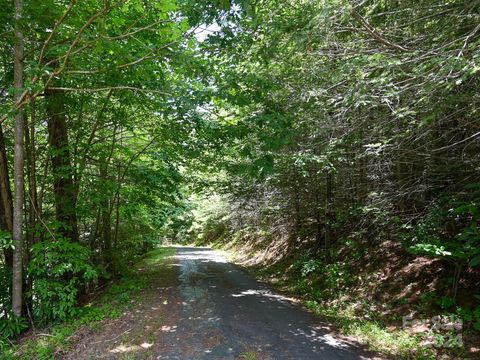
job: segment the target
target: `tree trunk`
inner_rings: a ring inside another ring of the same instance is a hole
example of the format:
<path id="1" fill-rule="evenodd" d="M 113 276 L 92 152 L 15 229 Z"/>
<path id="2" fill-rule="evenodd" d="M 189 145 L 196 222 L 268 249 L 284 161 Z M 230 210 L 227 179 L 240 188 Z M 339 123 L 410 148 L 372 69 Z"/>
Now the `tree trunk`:
<path id="1" fill-rule="evenodd" d="M 117 247 L 119 231 L 120 217 L 120 210 L 119 212 L 120 204 L 120 195 L 119 193 L 115 196 L 114 200 L 115 204 L 115 223 L 114 234 L 113 245 L 113 249 L 116 249 Z"/>
<path id="2" fill-rule="evenodd" d="M 22 245 L 23 239 L 22 228 L 24 207 L 23 209 L 24 181 L 23 175 L 24 155 L 24 146 L 23 142 L 24 138 L 24 111 L 22 106 L 18 111 L 15 117 L 15 136 L 14 159 L 14 177 L 15 193 L 13 211 L 13 231 L 12 235 L 14 247 L 13 258 L 12 300 L 12 310 L 15 316 L 22 316 L 22 288 L 23 282 L 22 265 Z M 14 75 L 15 103 L 20 100 L 24 85 L 23 82 L 23 36 L 21 29 L 21 24 L 23 5 L 23 0 L 15 0 L 15 35 L 14 58 Z"/>
<path id="3" fill-rule="evenodd" d="M 114 199 L 113 204 L 115 207 L 115 224 L 113 244 L 113 249 L 117 249 L 118 238 L 119 234 L 120 216 L 120 191 L 117 191 L 112 199 Z M 122 164 L 119 160 L 117 163 L 117 178 L 116 180 L 117 186 L 121 187 L 121 182 Z M 119 141 L 121 146 L 123 146 L 123 131 L 121 127 L 120 132 L 120 136 Z"/>
<path id="4" fill-rule="evenodd" d="M 112 241 L 112 226 L 111 222 L 113 211 L 115 205 L 116 193 L 111 197 L 106 197 L 101 201 L 102 221 L 102 236 L 104 247 L 104 257 L 106 268 L 111 268 L 112 272 L 114 272 Z M 108 176 L 108 170 L 114 154 L 117 140 L 117 133 L 118 127 L 116 123 L 113 132 L 113 138 L 110 151 L 108 157 L 100 160 L 100 179 L 106 183 L 109 181 Z"/>
<path id="5" fill-rule="evenodd" d="M 323 228 L 322 219 L 321 202 L 321 198 L 320 189 L 317 188 L 315 192 L 315 206 L 316 228 L 316 246 L 317 248 L 321 248 L 322 228 Z"/>
<path id="6" fill-rule="evenodd" d="M 332 243 L 333 237 L 333 230 L 332 226 L 334 221 L 333 206 L 333 175 L 331 171 L 328 171 L 326 178 L 326 186 L 325 209 L 325 218 L 326 222 L 325 229 L 325 257 L 328 263 L 330 260 L 330 248 Z"/>
<path id="7" fill-rule="evenodd" d="M 35 233 L 35 229 L 37 221 L 38 211 L 38 199 L 37 195 L 36 172 L 35 138 L 35 103 L 32 98 L 31 105 L 31 120 L 30 127 L 25 129 L 25 136 L 28 173 L 29 189 L 29 202 L 28 200 L 29 208 L 29 223 L 27 235 L 28 243 L 30 247 L 36 242 Z"/>
<path id="8" fill-rule="evenodd" d="M 46 106 L 48 117 L 48 123 L 49 143 L 51 154 L 51 170 L 53 178 L 55 199 L 56 217 L 61 226 L 60 230 L 63 236 L 76 243 L 79 239 L 76 209 L 77 196 L 76 189 L 73 179 L 73 169 L 70 154 L 67 125 L 64 106 L 64 93 L 61 91 L 54 91 L 47 88 L 45 92 L 46 98 Z"/>
<path id="9" fill-rule="evenodd" d="M 112 258 L 111 217 L 110 206 L 109 198 L 104 195 L 104 197 L 100 204 L 101 212 L 101 237 L 103 254 L 103 258 L 106 268 L 110 267 L 112 263 Z M 102 159 L 100 167 L 100 177 L 104 182 L 108 181 L 107 176 L 108 165 L 107 161 Z"/>
<path id="10" fill-rule="evenodd" d="M 0 125 L 0 229 L 12 233 L 13 227 L 13 206 L 9 175 L 4 137 L 2 126 Z M 13 264 L 13 251 L 10 249 L 4 249 L 5 260 L 7 267 L 11 269 Z"/>
<path id="11" fill-rule="evenodd" d="M 25 145 L 27 166 L 28 188 L 28 198 L 25 204 L 25 208 L 28 209 L 28 224 L 26 234 L 27 237 L 24 262 L 29 265 L 31 258 L 33 245 L 37 242 L 36 229 L 38 210 L 36 175 L 36 167 L 35 160 L 36 156 L 35 151 L 35 100 L 32 98 L 30 102 L 31 108 L 30 126 L 25 126 Z M 24 307 L 26 313 L 28 311 L 28 307 L 33 303 L 32 294 L 33 285 L 32 278 L 30 277 L 25 279 L 24 286 L 24 292 L 31 295 L 24 297 L 25 306 Z"/>
<path id="12" fill-rule="evenodd" d="M 291 240 L 295 240 L 299 237 L 301 230 L 301 225 L 302 223 L 300 211 L 301 211 L 300 206 L 300 187 L 298 183 L 296 181 L 294 189 L 294 207 L 295 215 L 294 213 L 295 219 L 295 238 Z"/>

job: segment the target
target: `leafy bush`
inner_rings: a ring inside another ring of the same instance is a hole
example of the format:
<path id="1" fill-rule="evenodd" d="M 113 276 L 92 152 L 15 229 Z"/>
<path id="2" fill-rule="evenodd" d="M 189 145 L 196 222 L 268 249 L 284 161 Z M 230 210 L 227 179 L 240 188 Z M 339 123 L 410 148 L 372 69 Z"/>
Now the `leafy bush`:
<path id="1" fill-rule="evenodd" d="M 466 188 L 474 192 L 469 200 L 464 200 L 446 197 L 430 208 L 427 216 L 415 226 L 412 239 L 413 244 L 408 248 L 411 252 L 445 259 L 457 263 L 462 263 L 473 267 L 480 264 L 480 229 L 479 225 L 480 217 L 480 184 L 472 184 Z"/>
<path id="2" fill-rule="evenodd" d="M 451 308 L 455 303 L 455 299 L 452 298 L 448 296 L 442 296 L 442 297 L 436 300 L 436 302 L 441 308 L 446 310 L 447 309 Z"/>
<path id="3" fill-rule="evenodd" d="M 9 307 L 11 303 L 11 270 L 6 267 L 0 267 L 0 284 L 3 284 L 0 287 L 0 303 L 2 307 L 0 310 L 0 320 L 7 316 L 8 312 L 10 309 Z"/>
<path id="4" fill-rule="evenodd" d="M 348 265 L 344 262 L 338 261 L 329 264 L 325 264 L 323 260 L 316 258 L 312 258 L 311 255 L 304 255 L 295 261 L 293 268 L 301 274 L 301 278 L 297 282 L 296 289 L 302 293 L 310 296 L 316 299 L 326 298 L 339 291 L 348 284 L 351 279 Z"/>
<path id="5" fill-rule="evenodd" d="M 414 230 L 409 234 L 404 236 L 411 242 L 407 249 L 412 253 L 443 259 L 454 265 L 455 271 L 451 282 L 453 299 L 455 298 L 462 271 L 467 267 L 474 267 L 480 265 L 480 184 L 472 184 L 466 187 L 466 194 L 462 199 L 451 197 L 444 197 L 431 207 L 426 216 L 410 230 Z"/>
<path id="6" fill-rule="evenodd" d="M 22 317 L 17 317 L 11 313 L 6 317 L 0 319 L 0 342 L 14 337 L 29 327 L 29 325 L 26 319 Z"/>
<path id="7" fill-rule="evenodd" d="M 90 256 L 90 250 L 77 243 L 73 243 L 66 239 L 61 238 L 55 241 L 46 241 L 38 243 L 33 246 L 33 259 L 29 266 L 29 274 L 34 280 L 32 291 L 32 296 L 34 303 L 34 316 L 38 321 L 45 322 L 59 320 L 64 320 L 75 314 L 76 310 L 75 308 L 77 296 L 81 285 L 96 280 L 98 273 L 96 269 L 92 266 L 89 260 Z"/>
<path id="8" fill-rule="evenodd" d="M 14 249 L 12 240 L 11 235 L 10 233 L 6 231 L 0 230 L 0 249 Z"/>
<path id="9" fill-rule="evenodd" d="M 301 273 L 303 277 L 305 277 L 318 271 L 324 267 L 324 265 L 322 261 L 318 259 L 309 259 L 304 262 L 301 266 Z"/>
<path id="10" fill-rule="evenodd" d="M 480 306 L 478 306 L 472 309 L 466 309 L 461 307 L 457 308 L 457 315 L 466 323 L 470 325 L 474 330 L 479 331 L 480 331 Z"/>

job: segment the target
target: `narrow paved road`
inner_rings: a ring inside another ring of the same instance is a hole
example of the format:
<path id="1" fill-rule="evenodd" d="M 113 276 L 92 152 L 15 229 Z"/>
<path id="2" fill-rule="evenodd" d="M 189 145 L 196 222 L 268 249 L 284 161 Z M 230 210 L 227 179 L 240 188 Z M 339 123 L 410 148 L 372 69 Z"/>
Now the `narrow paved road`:
<path id="1" fill-rule="evenodd" d="M 175 261 L 179 271 L 179 295 L 180 301 L 176 325 L 168 326 L 163 341 L 166 345 L 163 352 L 157 355 L 157 359 L 247 359 L 292 359 L 296 360 L 319 359 L 365 359 L 374 357 L 362 351 L 361 347 L 334 334 L 329 326 L 287 298 L 271 291 L 264 285 L 258 282 L 239 267 L 227 262 L 219 252 L 205 248 L 178 247 Z"/>

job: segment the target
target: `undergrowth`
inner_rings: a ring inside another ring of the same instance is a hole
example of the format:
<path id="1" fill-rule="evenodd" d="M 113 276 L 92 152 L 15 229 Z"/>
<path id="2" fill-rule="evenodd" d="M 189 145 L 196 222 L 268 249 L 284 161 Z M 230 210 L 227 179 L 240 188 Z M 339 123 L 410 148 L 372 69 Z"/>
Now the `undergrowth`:
<path id="1" fill-rule="evenodd" d="M 56 354 L 67 351 L 77 331 L 84 326 L 94 329 L 98 328 L 102 320 L 119 318 L 126 310 L 135 305 L 131 300 L 137 296 L 141 290 L 146 288 L 158 271 L 159 267 L 164 263 L 166 259 L 176 253 L 174 248 L 163 247 L 150 252 L 119 280 L 112 284 L 95 299 L 79 308 L 75 317 L 69 318 L 64 322 L 53 325 L 47 329 L 37 330 L 31 337 L 17 345 L 12 346 L 6 343 L 0 348 L 0 358 L 6 360 L 16 359 L 21 360 L 47 360 L 54 359 Z"/>
<path id="2" fill-rule="evenodd" d="M 335 323 L 340 329 L 343 334 L 355 336 L 359 341 L 366 344 L 373 350 L 377 351 L 394 358 L 427 360 L 436 358 L 434 352 L 430 349 L 421 344 L 421 337 L 412 335 L 404 331 L 389 329 L 383 324 L 374 320 L 369 320 L 355 315 L 355 308 L 356 304 L 349 304 L 343 303 L 337 306 L 326 306 L 314 300 L 304 300 L 303 302 L 306 307 L 312 310 L 319 316 Z"/>
<path id="3" fill-rule="evenodd" d="M 395 359 L 414 359 L 425 360 L 436 359 L 440 353 L 424 345 L 422 335 L 410 333 L 399 328 L 387 327 L 385 318 L 378 316 L 373 304 L 356 301 L 348 294 L 354 282 L 355 272 L 347 263 L 341 261 L 330 264 L 325 264 L 320 260 L 305 256 L 301 256 L 295 261 L 280 261 L 270 267 L 250 268 L 254 275 L 271 283 L 278 289 L 301 297 L 303 305 L 321 317 L 335 324 L 343 335 L 353 336 L 373 350 Z M 448 356 L 455 356 L 462 353 L 461 349 L 449 349 Z"/>

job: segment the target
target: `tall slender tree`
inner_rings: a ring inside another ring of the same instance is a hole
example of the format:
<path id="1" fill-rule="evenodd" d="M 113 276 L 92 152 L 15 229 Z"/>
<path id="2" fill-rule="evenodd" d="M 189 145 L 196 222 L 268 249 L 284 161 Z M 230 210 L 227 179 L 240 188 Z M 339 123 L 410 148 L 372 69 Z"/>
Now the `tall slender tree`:
<path id="1" fill-rule="evenodd" d="M 7 156 L 4 136 L 2 127 L 0 124 L 0 229 L 11 234 L 13 226 L 13 216 L 12 197 L 9 174 L 7 160 Z M 7 267 L 12 268 L 13 260 L 13 254 L 11 248 L 4 248 L 4 255 Z"/>
<path id="2" fill-rule="evenodd" d="M 76 208 L 76 188 L 73 179 L 73 170 L 68 138 L 68 131 L 64 100 L 65 102 L 65 96 L 62 90 L 56 90 L 46 89 L 46 109 L 49 117 L 48 122 L 49 144 L 50 144 L 52 173 L 54 181 L 54 188 L 56 215 L 58 221 L 61 227 L 61 231 L 63 236 L 75 242 L 78 241 L 78 230 Z"/>
<path id="3" fill-rule="evenodd" d="M 24 184 L 23 170 L 24 162 L 24 130 L 25 122 L 24 118 L 25 114 L 23 108 L 20 108 L 15 116 L 15 137 L 14 160 L 14 191 L 15 189 L 13 212 L 13 242 L 14 246 L 13 259 L 12 301 L 12 311 L 17 316 L 21 316 L 22 312 L 22 287 L 23 283 L 22 270 L 23 214 L 24 212 L 24 198 L 23 200 Z M 15 35 L 14 58 L 14 79 L 15 101 L 21 100 L 24 84 L 24 70 L 23 61 L 24 55 L 22 25 L 23 0 L 15 0 Z"/>

